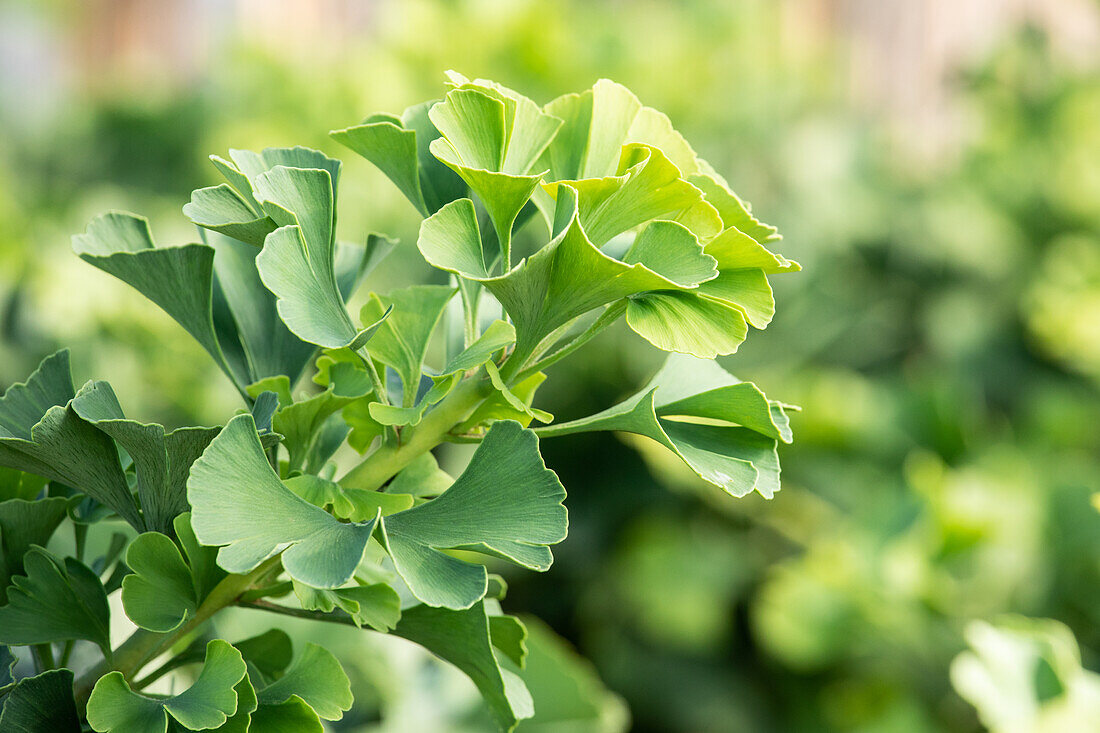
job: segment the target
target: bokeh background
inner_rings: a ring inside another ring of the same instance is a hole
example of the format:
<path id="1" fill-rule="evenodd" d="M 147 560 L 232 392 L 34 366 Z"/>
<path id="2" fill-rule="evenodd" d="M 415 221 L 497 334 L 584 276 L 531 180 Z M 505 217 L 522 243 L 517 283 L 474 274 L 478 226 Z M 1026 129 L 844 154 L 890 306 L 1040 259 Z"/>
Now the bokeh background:
<path id="1" fill-rule="evenodd" d="M 507 611 L 536 614 L 580 651 L 631 712 L 633 730 L 648 733 L 847 731 L 869 733 L 983 730 L 978 714 L 951 684 L 950 661 L 966 647 L 966 624 L 1010 614 L 1056 619 L 1073 630 L 1086 668 L 1100 669 L 1100 517 L 1090 499 L 1100 487 L 1100 5 L 1090 0 L 581 0 L 488 2 L 471 0 L 0 0 L 0 384 L 23 378 L 53 348 L 71 345 L 78 378 L 109 378 L 130 414 L 172 425 L 224 421 L 238 405 L 229 388 L 181 329 L 136 294 L 70 255 L 69 237 L 103 209 L 126 209 L 148 215 L 162 244 L 195 240 L 180 210 L 192 189 L 217 182 L 205 155 L 236 147 L 303 144 L 342 158 L 341 237 L 360 240 L 374 229 L 406 243 L 367 283 L 380 291 L 422 280 L 430 274 L 411 245 L 420 219 L 381 174 L 327 139 L 326 131 L 440 95 L 445 68 L 497 80 L 542 101 L 611 77 L 663 112 L 784 237 L 780 252 L 803 263 L 804 273 L 775 279 L 778 317 L 723 364 L 774 397 L 800 404 L 795 444 L 782 450 L 784 490 L 773 500 L 729 498 L 649 447 L 604 434 L 544 441 L 543 451 L 570 493 L 571 530 L 550 573 L 511 575 Z M 398 642 L 365 634 L 343 636 L 359 704 L 337 731 L 477 731 L 472 685 Z M 660 356 L 624 329 L 610 333 L 552 371 L 539 402 L 566 420 L 610 405 L 646 380 Z M 622 731 L 623 713 L 609 697 L 602 723 L 543 731 Z M 252 616 L 230 621 L 247 632 Z"/>

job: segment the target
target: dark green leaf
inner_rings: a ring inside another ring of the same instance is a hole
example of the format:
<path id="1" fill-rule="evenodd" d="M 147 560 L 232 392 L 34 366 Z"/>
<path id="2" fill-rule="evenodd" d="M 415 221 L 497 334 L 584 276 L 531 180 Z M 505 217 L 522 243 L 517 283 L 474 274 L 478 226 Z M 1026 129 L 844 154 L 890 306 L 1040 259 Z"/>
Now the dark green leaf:
<path id="1" fill-rule="evenodd" d="M 19 681 L 3 701 L 3 709 L 0 713 L 0 731 L 7 733 L 80 733 L 81 727 L 73 695 L 73 672 L 67 669 L 56 669 Z"/>

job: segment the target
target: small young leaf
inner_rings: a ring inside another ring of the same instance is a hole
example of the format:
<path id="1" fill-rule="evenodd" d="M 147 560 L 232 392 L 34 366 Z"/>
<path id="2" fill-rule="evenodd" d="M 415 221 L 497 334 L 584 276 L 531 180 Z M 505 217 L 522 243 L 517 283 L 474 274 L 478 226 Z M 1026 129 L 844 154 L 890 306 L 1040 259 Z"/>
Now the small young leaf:
<path id="1" fill-rule="evenodd" d="M 371 357 L 393 368 L 401 378 L 406 408 L 414 405 L 420 382 L 424 359 L 434 330 L 447 304 L 457 291 L 453 288 L 445 286 L 421 285 L 396 290 L 383 297 L 373 294 L 361 311 L 360 317 L 363 322 L 377 322 L 389 311 L 389 317 L 381 324 L 371 340 L 369 348 Z"/>
<path id="2" fill-rule="evenodd" d="M 0 731 L 7 733 L 80 733 L 81 727 L 73 695 L 73 672 L 67 669 L 55 669 L 19 681 L 3 701 L 3 708 L 0 714 Z"/>
<path id="3" fill-rule="evenodd" d="M 121 672 L 111 672 L 97 682 L 88 701 L 88 723 L 98 733 L 167 733 L 170 717 L 188 730 L 201 730 L 222 726 L 238 710 L 238 696 L 235 689 L 247 673 L 246 666 L 240 652 L 223 640 L 213 640 L 208 643 L 202 670 L 194 684 L 182 693 L 166 699 L 152 698 L 133 692 Z"/>
<path id="4" fill-rule="evenodd" d="M 566 538 L 568 513 L 562 503 L 566 494 L 555 474 L 546 468 L 539 454 L 535 435 L 511 421 L 495 422 L 463 473 L 438 499 L 382 519 L 380 534 L 397 570 L 416 598 L 429 605 L 460 609 L 470 607 L 487 594 L 487 574 L 484 566 L 470 564 L 439 551 L 446 549 L 468 549 L 493 555 L 530 569 L 546 571 L 554 560 L 548 546 Z"/>
<path id="5" fill-rule="evenodd" d="M 33 547 L 23 558 L 25 575 L 13 577 L 7 592 L 7 605 L 0 606 L 0 645 L 27 645 L 80 639 L 92 641 L 107 653 L 110 647 L 109 630 L 109 610 L 106 595 L 99 579 L 90 569 L 72 558 L 66 558 L 62 563 L 40 547 Z"/>
<path id="6" fill-rule="evenodd" d="M 304 609 L 317 610 L 328 613 L 337 608 L 347 613 L 359 627 L 366 625 L 378 631 L 384 632 L 393 628 L 401 615 L 400 598 L 393 588 L 383 583 L 328 590 L 312 588 L 303 584 L 294 582 L 294 592 Z"/>
<path id="7" fill-rule="evenodd" d="M 193 508 L 192 525 L 196 536 L 202 544 L 223 546 L 218 555 L 218 564 L 231 573 L 247 573 L 282 549 L 284 567 L 292 578 L 317 588 L 338 588 L 350 579 L 360 561 L 376 521 L 345 524 L 299 497 L 282 483 L 266 459 L 251 414 L 234 417 L 193 465 L 188 483 L 188 497 Z"/>

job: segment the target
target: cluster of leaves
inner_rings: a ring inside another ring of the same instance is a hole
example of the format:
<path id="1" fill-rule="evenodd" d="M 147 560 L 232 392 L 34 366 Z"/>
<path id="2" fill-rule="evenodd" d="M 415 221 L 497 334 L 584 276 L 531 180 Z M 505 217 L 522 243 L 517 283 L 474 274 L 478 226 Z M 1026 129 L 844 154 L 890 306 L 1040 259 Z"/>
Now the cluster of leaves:
<path id="1" fill-rule="evenodd" d="M 341 163 L 313 149 L 284 148 L 211 157 L 227 183 L 195 191 L 183 212 L 200 227 L 202 243 L 157 248 L 144 218 L 119 212 L 98 217 L 73 242 L 79 257 L 134 287 L 192 334 L 236 387 L 246 407 L 221 427 L 167 428 L 127 418 L 110 384 L 93 381 L 75 389 L 67 351 L 57 352 L 0 399 L 0 581 L 0 651 L 28 647 L 38 676 L 0 679 L 3 730 L 80 731 L 82 718 L 94 731 L 239 730 L 317 730 L 352 707 L 349 681 L 330 652 L 310 644 L 295 657 L 288 638 L 277 630 L 232 644 L 213 635 L 207 621 L 231 605 L 365 628 L 415 641 L 469 675 L 504 731 L 537 714 L 528 685 L 526 628 L 499 607 L 506 585 L 485 566 L 498 561 L 545 572 L 567 530 L 564 488 L 539 454 L 539 438 L 601 430 L 635 433 L 662 445 L 704 479 L 734 496 L 779 490 L 778 443 L 791 441 L 787 406 L 729 375 L 711 359 L 734 352 L 752 327 L 766 327 L 775 309 L 767 275 L 799 269 L 766 247 L 778 238 L 688 145 L 665 117 L 608 80 L 542 106 L 498 84 L 451 75 L 446 97 L 331 133 L 382 170 L 424 217 L 416 247 L 448 281 L 371 295 L 355 319 L 345 305 L 364 276 L 395 244 L 372 234 L 362 248 L 336 240 L 336 197 Z M 633 397 L 590 417 L 560 424 L 533 403 L 546 368 L 577 350 L 621 316 L 638 335 L 671 355 L 659 373 Z M 477 443 L 469 463 L 456 479 L 440 469 L 431 451 L 446 441 Z M 89 524 L 125 522 L 102 555 L 87 556 Z M 135 633 L 114 646 L 107 595 L 116 591 Z M 103 655 L 75 678 L 70 662 L 77 642 L 91 642 Z M 66 519 L 74 527 L 75 552 L 68 556 L 45 548 Z M 191 687 L 173 695 L 157 692 L 158 679 L 193 669 Z M 362 456 L 338 478 L 337 451 L 346 445 Z M 316 389 L 294 391 L 312 362 Z M 425 362 L 437 341 L 443 352 L 434 369 Z M 521 228 L 538 243 L 522 253 Z"/>

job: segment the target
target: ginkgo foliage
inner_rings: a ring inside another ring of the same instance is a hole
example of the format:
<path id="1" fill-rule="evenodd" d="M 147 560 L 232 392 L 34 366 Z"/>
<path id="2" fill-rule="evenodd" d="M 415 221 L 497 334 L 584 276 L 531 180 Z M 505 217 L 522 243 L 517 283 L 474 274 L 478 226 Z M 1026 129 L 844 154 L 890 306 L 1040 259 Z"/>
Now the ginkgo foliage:
<path id="1" fill-rule="evenodd" d="M 198 226 L 196 243 L 159 247 L 143 217 L 114 211 L 94 219 L 72 245 L 81 259 L 137 289 L 195 338 L 241 395 L 222 426 L 169 428 L 127 416 L 118 391 L 102 380 L 74 385 L 68 351 L 56 352 L 0 398 L 0 727 L 2 731 L 132 733 L 179 731 L 318 731 L 353 707 L 352 689 L 336 655 L 275 630 L 246 639 L 220 639 L 210 620 L 227 608 L 245 608 L 258 625 L 266 612 L 342 624 L 410 640 L 466 673 L 481 693 L 491 718 L 505 731 L 569 702 L 525 665 L 529 652 L 567 675 L 570 663 L 544 630 L 530 638 L 522 621 L 504 613 L 504 570 L 548 571 L 568 528 L 565 489 L 540 456 L 539 439 L 589 431 L 633 432 L 661 444 L 717 490 L 738 498 L 754 490 L 769 499 L 780 489 L 777 445 L 791 442 L 789 407 L 730 375 L 712 359 L 735 352 L 751 328 L 766 328 L 775 310 L 768 276 L 800 269 L 773 250 L 778 237 L 674 129 L 668 118 L 610 80 L 542 105 L 498 84 L 451 73 L 443 97 L 332 132 L 332 138 L 380 168 L 423 218 L 415 248 L 439 273 L 434 283 L 370 294 L 357 314 L 346 306 L 364 276 L 398 244 L 373 234 L 361 246 L 337 240 L 337 203 L 342 163 L 301 146 L 210 157 L 225 183 L 195 191 L 182 212 Z M 669 355 L 661 370 L 632 396 L 588 417 L 558 424 L 536 396 L 546 372 L 621 318 L 640 337 Z M 478 444 L 464 469 L 452 476 L 440 469 L 432 450 L 449 441 Z M 105 553 L 89 553 L 87 538 L 94 523 L 109 527 Z M 71 525 L 76 550 L 66 556 L 53 541 L 61 525 Z M 111 607 L 123 610 L 134 633 L 120 640 Z"/>

